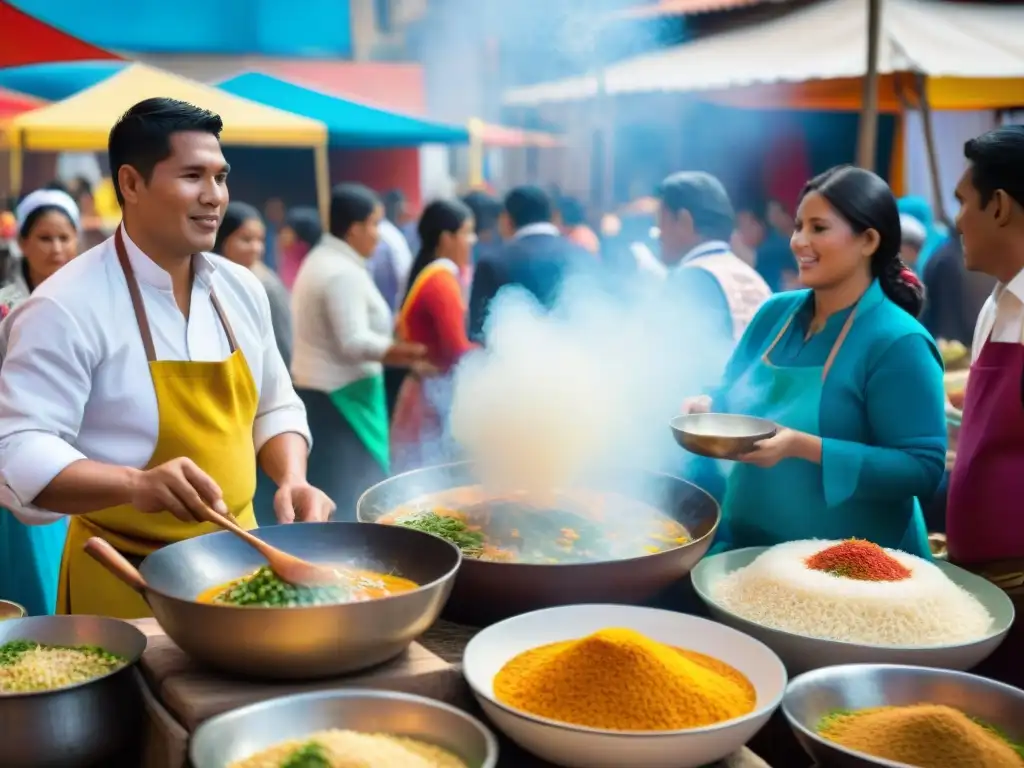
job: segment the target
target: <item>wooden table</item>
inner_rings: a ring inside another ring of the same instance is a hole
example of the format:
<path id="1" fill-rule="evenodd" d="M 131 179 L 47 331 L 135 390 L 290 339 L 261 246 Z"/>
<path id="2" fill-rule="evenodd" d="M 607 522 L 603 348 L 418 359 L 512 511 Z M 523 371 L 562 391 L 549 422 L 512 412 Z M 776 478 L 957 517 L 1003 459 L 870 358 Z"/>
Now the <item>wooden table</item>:
<path id="1" fill-rule="evenodd" d="M 441 621 L 399 658 L 373 670 L 339 679 L 302 683 L 244 681 L 221 676 L 205 670 L 191 660 L 163 632 L 154 619 L 132 622 L 147 635 L 148 642 L 137 677 L 142 688 L 147 710 L 146 752 L 142 768 L 188 768 L 187 753 L 189 734 L 206 719 L 241 706 L 293 693 L 340 688 L 372 688 L 406 692 L 444 701 L 482 717 L 458 666 L 465 646 L 475 629 Z M 523 752 L 493 728 L 501 743 L 500 768 L 554 768 L 550 764 Z M 745 749 L 714 768 L 770 768 L 751 751 Z"/>

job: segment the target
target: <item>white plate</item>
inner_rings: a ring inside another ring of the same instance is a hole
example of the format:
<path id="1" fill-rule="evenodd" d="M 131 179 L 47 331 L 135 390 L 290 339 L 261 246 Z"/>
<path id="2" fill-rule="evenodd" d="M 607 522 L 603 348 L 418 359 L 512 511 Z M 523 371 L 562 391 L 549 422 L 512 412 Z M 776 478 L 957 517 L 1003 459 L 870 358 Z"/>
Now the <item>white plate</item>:
<path id="1" fill-rule="evenodd" d="M 576 605 L 548 609 L 520 615 L 486 628 L 469 641 L 462 664 L 467 681 L 488 718 L 522 748 L 546 760 L 570 768 L 700 768 L 735 753 L 756 734 L 779 705 L 788 679 L 780 659 L 766 645 L 724 625 L 686 614 L 641 607 L 614 605 Z M 750 715 L 708 727 L 668 732 L 616 732 L 577 727 L 526 714 L 496 701 L 493 691 L 493 678 L 509 660 L 521 653 L 546 644 L 581 638 L 594 632 L 611 627 L 632 629 L 654 640 L 711 656 L 734 667 L 748 678 L 758 694 L 755 709 Z"/>

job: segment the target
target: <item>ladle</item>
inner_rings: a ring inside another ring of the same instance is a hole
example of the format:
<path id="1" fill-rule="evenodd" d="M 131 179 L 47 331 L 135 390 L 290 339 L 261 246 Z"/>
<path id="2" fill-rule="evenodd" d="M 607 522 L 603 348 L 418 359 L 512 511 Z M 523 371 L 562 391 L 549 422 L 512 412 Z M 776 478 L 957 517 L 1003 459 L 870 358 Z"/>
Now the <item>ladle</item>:
<path id="1" fill-rule="evenodd" d="M 343 574 L 333 567 L 314 564 L 283 551 L 267 543 L 241 527 L 230 517 L 218 513 L 204 505 L 203 510 L 206 522 L 212 523 L 235 535 L 247 543 L 264 557 L 273 572 L 284 581 L 297 586 L 313 587 L 338 585 L 343 579 Z"/>

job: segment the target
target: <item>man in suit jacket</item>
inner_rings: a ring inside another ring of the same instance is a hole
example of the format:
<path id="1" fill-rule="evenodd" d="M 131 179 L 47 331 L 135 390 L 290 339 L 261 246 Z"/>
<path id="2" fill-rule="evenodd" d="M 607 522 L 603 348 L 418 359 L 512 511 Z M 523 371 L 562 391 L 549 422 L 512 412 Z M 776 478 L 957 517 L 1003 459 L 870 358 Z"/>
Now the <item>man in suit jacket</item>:
<path id="1" fill-rule="evenodd" d="M 509 285 L 519 285 L 528 291 L 546 308 L 552 307 L 567 275 L 571 272 L 593 269 L 594 257 L 562 237 L 558 228 L 553 224 L 554 206 L 548 194 L 537 186 L 523 186 L 512 190 L 505 199 L 499 224 L 506 242 L 498 253 L 481 258 L 476 265 L 469 299 L 469 329 L 471 338 L 481 340 L 490 303 L 502 288 Z"/>

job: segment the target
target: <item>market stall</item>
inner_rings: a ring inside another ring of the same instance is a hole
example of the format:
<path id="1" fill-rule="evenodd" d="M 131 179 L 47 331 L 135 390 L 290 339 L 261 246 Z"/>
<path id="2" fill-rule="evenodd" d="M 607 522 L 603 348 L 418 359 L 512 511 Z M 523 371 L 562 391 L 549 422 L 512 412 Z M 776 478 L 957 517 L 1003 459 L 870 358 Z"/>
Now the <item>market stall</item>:
<path id="1" fill-rule="evenodd" d="M 158 95 L 180 99 L 212 110 L 222 117 L 225 126 L 220 140 L 226 145 L 313 149 L 316 165 L 318 202 L 325 217 L 328 208 L 329 184 L 327 173 L 327 129 L 321 122 L 263 105 L 187 79 L 139 64 L 135 64 L 66 99 L 18 116 L 6 125 L 6 134 L 12 148 L 11 181 L 13 189 L 21 189 L 21 153 L 25 151 L 102 151 L 106 149 L 110 128 L 128 108 L 142 99 Z"/>
<path id="2" fill-rule="evenodd" d="M 537 183 L 536 174 L 530 172 L 529 153 L 541 150 L 556 150 L 565 147 L 565 142 L 561 137 L 544 132 L 528 130 L 485 122 L 478 118 L 472 118 L 468 125 L 470 138 L 469 155 L 469 187 L 477 188 L 485 184 L 489 176 L 502 175 L 509 187 L 524 183 Z M 488 152 L 502 151 L 503 159 L 508 158 L 509 162 L 503 162 L 499 173 L 488 173 Z"/>
<path id="3" fill-rule="evenodd" d="M 505 93 L 505 105 L 525 108 L 620 102 L 639 95 L 687 94 L 704 103 L 754 110 L 824 112 L 854 112 L 862 107 L 869 35 L 868 12 L 861 0 L 824 0 L 798 5 L 770 20 L 741 18 L 728 29 L 684 44 L 627 59 L 588 75 L 513 89 Z M 905 114 L 920 110 L 929 155 L 936 156 L 930 118 L 932 110 L 993 110 L 1015 107 L 1024 97 L 1024 54 L 1017 40 L 1024 21 L 1024 6 L 1017 4 L 956 3 L 936 0 L 890 0 L 881 11 L 877 75 L 879 113 L 897 116 L 896 136 L 890 163 L 893 189 L 901 190 Z M 933 161 L 931 172 L 933 186 L 938 175 Z M 934 200 L 946 199 L 932 189 Z"/>

